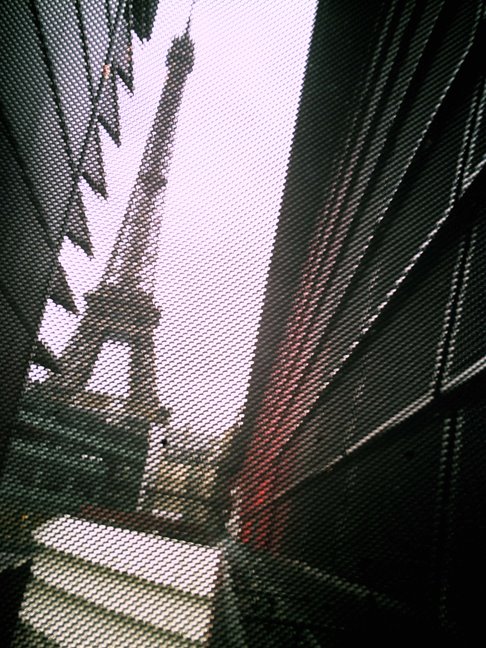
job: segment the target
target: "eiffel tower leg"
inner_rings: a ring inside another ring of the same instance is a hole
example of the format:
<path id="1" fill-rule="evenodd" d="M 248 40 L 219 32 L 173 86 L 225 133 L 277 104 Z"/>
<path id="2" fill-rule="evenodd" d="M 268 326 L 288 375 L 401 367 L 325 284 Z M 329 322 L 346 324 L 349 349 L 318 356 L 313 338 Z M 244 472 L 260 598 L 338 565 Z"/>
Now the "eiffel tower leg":
<path id="1" fill-rule="evenodd" d="M 156 420 L 158 413 L 159 403 L 156 391 L 156 374 L 155 369 L 156 361 L 154 347 L 152 337 L 149 335 L 137 337 L 132 346 L 132 350 L 130 368 L 130 392 L 127 405 L 127 409 L 152 420 Z"/>
<path id="2" fill-rule="evenodd" d="M 63 381 L 63 385 L 70 393 L 78 393 L 86 388 L 86 386 L 90 379 L 97 359 L 98 358 L 103 344 L 106 340 L 106 332 L 100 327 L 98 322 L 93 323 L 89 315 L 81 324 L 71 343 L 68 347 L 62 359 Z"/>

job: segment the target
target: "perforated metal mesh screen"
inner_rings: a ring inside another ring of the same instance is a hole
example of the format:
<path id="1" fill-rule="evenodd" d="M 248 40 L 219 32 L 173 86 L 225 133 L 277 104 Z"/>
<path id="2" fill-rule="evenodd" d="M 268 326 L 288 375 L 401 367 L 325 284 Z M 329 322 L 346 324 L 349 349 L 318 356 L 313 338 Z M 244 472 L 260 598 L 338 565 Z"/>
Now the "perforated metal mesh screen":
<path id="1" fill-rule="evenodd" d="M 353 0 L 250 2 L 150 0 L 35 0 L 5 5 L 1 17 L 2 220 L 0 224 L 1 477 L 0 590 L 3 646 L 305 646 L 406 645 L 433 640 L 438 645 L 465 645 L 480 627 L 484 562 L 484 247 L 484 2 L 443 0 L 357 3 Z"/>

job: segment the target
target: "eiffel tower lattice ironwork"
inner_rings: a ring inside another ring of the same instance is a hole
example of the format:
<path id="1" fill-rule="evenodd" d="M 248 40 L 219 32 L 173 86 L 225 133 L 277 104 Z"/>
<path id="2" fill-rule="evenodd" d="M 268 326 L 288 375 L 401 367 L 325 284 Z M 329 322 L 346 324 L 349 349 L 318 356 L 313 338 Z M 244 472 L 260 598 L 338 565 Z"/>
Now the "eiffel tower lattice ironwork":
<path id="1" fill-rule="evenodd" d="M 154 344 L 154 332 L 159 323 L 160 312 L 155 303 L 153 295 L 158 236 L 161 224 L 160 200 L 166 184 L 178 113 L 180 107 L 185 83 L 194 63 L 194 45 L 189 35 L 189 22 L 183 35 L 174 39 L 167 55 L 168 76 L 158 106 L 156 114 L 145 148 L 138 174 L 118 236 L 100 284 L 96 290 L 86 295 L 86 310 L 78 329 L 60 360 L 60 372 L 47 380 L 44 386 L 50 391 L 54 390 L 62 400 L 81 403 L 104 343 L 108 341 L 128 342 L 130 349 L 129 387 L 120 417 L 146 428 L 148 423 L 163 423 L 167 413 L 165 408 L 160 405 L 156 384 L 156 368 Z"/>

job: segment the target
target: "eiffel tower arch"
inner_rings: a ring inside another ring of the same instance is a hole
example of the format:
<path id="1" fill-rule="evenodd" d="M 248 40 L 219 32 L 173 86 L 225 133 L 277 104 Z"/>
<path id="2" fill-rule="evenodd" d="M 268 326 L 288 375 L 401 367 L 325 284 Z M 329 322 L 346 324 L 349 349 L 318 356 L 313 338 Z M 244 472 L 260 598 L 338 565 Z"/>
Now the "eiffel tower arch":
<path id="1" fill-rule="evenodd" d="M 130 351 L 128 393 L 123 399 L 123 416 L 132 422 L 137 421 L 142 428 L 150 423 L 163 424 L 166 418 L 157 393 L 156 378 L 156 362 L 153 336 L 160 320 L 160 313 L 150 296 L 142 291 L 132 292 L 128 295 L 120 287 L 105 285 L 86 296 L 87 309 L 84 317 L 75 335 L 65 351 L 61 363 L 61 372 L 43 385 L 43 391 L 53 397 L 57 397 L 70 402 L 82 402 L 86 397 L 89 382 L 92 377 L 102 349 L 106 342 L 121 342 L 126 344 Z"/>

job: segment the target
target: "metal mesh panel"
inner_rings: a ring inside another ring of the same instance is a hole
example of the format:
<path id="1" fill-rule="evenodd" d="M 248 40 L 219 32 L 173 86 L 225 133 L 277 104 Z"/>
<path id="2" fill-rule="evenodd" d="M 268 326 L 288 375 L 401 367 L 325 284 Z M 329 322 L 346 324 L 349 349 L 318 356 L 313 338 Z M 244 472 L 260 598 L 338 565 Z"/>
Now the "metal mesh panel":
<path id="1" fill-rule="evenodd" d="M 380 592 L 424 611 L 431 603 L 431 561 L 433 550 L 438 468 L 440 460 L 442 438 L 440 426 L 418 426 L 408 427 L 406 432 L 388 440 L 338 466 L 334 470 L 317 475 L 292 499 L 293 510 L 289 523 L 294 529 L 295 544 L 290 551 L 301 559 L 313 552 L 315 562 L 326 573 L 334 573 L 349 581 L 364 584 L 371 590 Z M 325 509 L 318 505 L 313 494 L 317 489 L 326 502 Z M 320 540 L 319 547 L 313 541 L 317 536 Z"/>
<path id="2" fill-rule="evenodd" d="M 479 549 L 484 539 L 486 530 L 484 520 L 484 471 L 485 445 L 484 404 L 467 407 L 459 413 L 452 452 L 451 471 L 451 488 L 448 498 L 444 523 L 444 529 L 447 539 L 446 545 L 447 549 L 443 558 L 442 605 L 443 614 L 450 627 L 455 628 L 474 623 L 479 612 L 478 603 L 484 586 L 482 580 L 477 580 L 478 599 L 471 600 L 469 594 L 470 580 L 466 573 L 471 569 L 481 573 L 484 568 L 484 557 Z"/>
<path id="3" fill-rule="evenodd" d="M 481 314 L 484 310 L 484 292 L 481 288 L 481 283 L 485 270 L 486 225 L 482 219 L 474 227 L 471 234 L 471 241 L 464 273 L 464 282 L 458 308 L 458 314 L 454 331 L 448 370 L 448 378 L 452 379 L 469 370 L 473 372 L 475 363 L 480 363 L 485 354 L 485 342 L 483 334 Z"/>
<path id="4" fill-rule="evenodd" d="M 473 592 L 485 582 L 484 447 L 485 384 L 484 285 L 486 230 L 484 219 L 484 0 L 371 1 L 365 8 L 352 0 L 255 3 L 208 0 L 33 0 L 10 4 L 0 16 L 1 122 L 0 319 L 0 644 L 7 646 L 158 646 L 298 647 L 374 645 L 466 645 L 480 626 L 482 601 Z"/>

